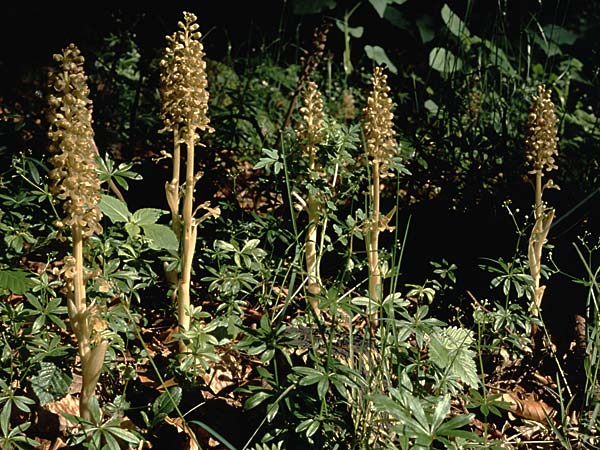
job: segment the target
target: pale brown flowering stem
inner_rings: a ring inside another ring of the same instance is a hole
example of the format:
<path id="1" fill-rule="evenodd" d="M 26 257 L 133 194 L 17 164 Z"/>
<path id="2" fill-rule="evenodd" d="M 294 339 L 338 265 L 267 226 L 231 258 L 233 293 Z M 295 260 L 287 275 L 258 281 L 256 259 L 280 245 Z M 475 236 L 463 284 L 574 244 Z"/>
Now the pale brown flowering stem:
<path id="1" fill-rule="evenodd" d="M 96 164 L 97 148 L 94 142 L 91 114 L 92 110 L 86 78 L 83 69 L 84 60 L 76 46 L 72 44 L 53 57 L 61 64 L 62 73 L 53 77 L 52 93 L 49 97 L 49 115 L 51 126 L 48 134 L 51 141 L 50 149 L 54 154 L 51 159 L 55 169 L 50 171 L 51 189 L 57 199 L 63 200 L 64 218 L 56 224 L 60 227 L 69 226 L 72 239 L 72 254 L 65 258 L 65 269 L 63 274 L 67 287 L 67 307 L 71 328 L 75 335 L 82 368 L 82 389 L 79 401 L 80 415 L 85 420 L 91 420 L 90 404 L 101 372 L 108 343 L 101 338 L 100 329 L 91 326 L 92 321 L 102 322 L 87 305 L 85 284 L 88 277 L 84 271 L 83 245 L 86 238 L 103 232 L 100 223 L 102 214 L 98 206 L 101 191 Z"/>
<path id="2" fill-rule="evenodd" d="M 198 178 L 195 174 L 195 148 L 198 143 L 198 131 L 212 132 L 207 114 L 209 94 L 207 88 L 206 65 L 197 18 L 193 13 L 183 12 L 184 20 L 178 23 L 179 30 L 167 38 L 168 43 L 161 63 L 161 84 L 162 116 L 165 126 L 162 131 L 172 131 L 174 140 L 172 178 L 166 185 L 166 194 L 172 218 L 172 229 L 180 240 L 181 272 L 178 279 L 176 274 L 171 273 L 170 279 L 177 283 L 176 295 L 178 302 L 178 324 L 180 333 L 184 333 L 190 329 L 191 320 L 190 309 L 190 292 L 193 257 L 195 250 L 198 223 L 210 217 L 217 217 L 220 212 L 218 208 L 211 208 L 207 202 L 199 207 L 208 211 L 205 215 L 198 220 L 194 218 L 194 189 Z M 183 196 L 183 210 L 180 217 L 180 194 L 181 144 L 186 146 L 185 182 Z M 182 354 L 187 351 L 183 336 L 179 343 L 179 350 Z"/>
<path id="3" fill-rule="evenodd" d="M 194 135 L 188 135 L 188 139 L 186 145 L 187 149 L 186 172 L 185 190 L 183 202 L 183 243 L 182 266 L 181 277 L 179 282 L 178 303 L 179 326 L 181 331 L 189 330 L 190 324 L 190 288 L 193 257 L 195 251 L 197 232 L 197 227 L 193 214 L 193 204 L 195 180 L 194 171 Z M 183 340 L 180 340 L 179 347 L 180 354 L 188 350 Z"/>
<path id="4" fill-rule="evenodd" d="M 529 116 L 526 143 L 526 157 L 532 167 L 529 173 L 535 176 L 534 185 L 534 203 L 533 207 L 534 223 L 529 239 L 528 248 L 528 257 L 530 272 L 533 282 L 533 298 L 531 309 L 533 317 L 539 317 L 545 288 L 541 283 L 541 269 L 543 248 L 555 213 L 554 209 L 546 207 L 543 200 L 543 191 L 547 188 L 558 188 L 551 179 L 544 184 L 543 179 L 544 173 L 557 169 L 555 158 L 557 154 L 557 120 L 551 98 L 551 91 L 540 85 L 537 91 Z M 534 322 L 531 335 L 534 347 L 538 346 L 538 328 Z"/>
<path id="5" fill-rule="evenodd" d="M 372 202 L 372 215 L 369 222 L 368 231 L 367 249 L 368 253 L 369 279 L 369 296 L 371 301 L 377 305 L 380 303 L 381 291 L 381 274 L 379 266 L 379 260 L 378 247 L 380 228 L 380 164 L 377 158 L 373 161 L 372 180 L 371 192 Z M 377 327 L 377 312 L 370 317 L 372 327 Z"/>
<path id="6" fill-rule="evenodd" d="M 379 233 L 384 230 L 392 228 L 388 226 L 390 219 L 395 212 L 395 208 L 386 215 L 382 216 L 380 209 L 380 192 L 382 179 L 390 175 L 390 166 L 397 151 L 397 144 L 395 140 L 395 132 L 393 128 L 393 103 L 389 95 L 390 89 L 387 84 L 387 78 L 381 67 L 375 67 L 372 77 L 373 88 L 367 99 L 367 105 L 364 110 L 365 118 L 363 125 L 365 134 L 367 151 L 367 160 L 371 167 L 371 185 L 370 189 L 371 211 L 365 228 L 369 277 L 368 290 L 370 301 L 379 307 L 382 299 L 382 291 L 381 270 L 379 260 Z M 378 312 L 371 312 L 369 319 L 372 328 L 376 328 L 378 324 Z"/>

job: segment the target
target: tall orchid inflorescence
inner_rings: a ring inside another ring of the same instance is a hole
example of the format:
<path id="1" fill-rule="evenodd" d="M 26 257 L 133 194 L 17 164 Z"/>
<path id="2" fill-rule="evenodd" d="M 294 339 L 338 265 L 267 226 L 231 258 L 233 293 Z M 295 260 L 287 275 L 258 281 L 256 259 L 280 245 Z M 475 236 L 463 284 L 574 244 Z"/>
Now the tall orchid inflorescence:
<path id="1" fill-rule="evenodd" d="M 317 158 L 318 145 L 322 143 L 325 138 L 325 121 L 322 97 L 315 82 L 308 81 L 304 90 L 303 105 L 300 109 L 302 120 L 298 127 L 298 136 L 301 140 L 304 156 L 308 162 L 309 178 L 314 181 L 319 177 L 320 169 Z M 305 257 L 307 276 L 307 285 L 308 297 L 315 313 L 319 316 L 318 297 L 321 291 L 321 285 L 317 246 L 319 220 L 320 218 L 321 202 L 316 192 L 309 192 L 306 201 L 306 208 L 308 216 L 308 224 L 305 241 Z"/>
<path id="2" fill-rule="evenodd" d="M 369 296 L 374 305 L 380 305 L 382 296 L 381 277 L 379 258 L 379 236 L 380 232 L 390 228 L 388 224 L 395 211 L 395 208 L 384 216 L 380 210 L 380 199 L 381 179 L 391 175 L 390 168 L 394 158 L 397 154 L 397 144 L 393 127 L 393 102 L 389 95 L 390 89 L 387 83 L 387 78 L 381 67 L 375 67 L 372 77 L 372 89 L 367 100 L 367 105 L 364 110 L 364 120 L 363 125 L 371 174 L 371 211 L 366 227 L 368 261 L 369 271 Z M 376 316 L 371 318 L 372 325 L 376 325 Z"/>
<path id="3" fill-rule="evenodd" d="M 60 54 L 54 55 L 54 59 L 60 65 L 60 70 L 53 74 L 50 81 L 51 93 L 49 97 L 50 151 L 55 155 L 50 158 L 54 168 L 50 171 L 51 189 L 58 199 L 63 200 L 64 219 L 57 224 L 60 228 L 69 227 L 72 239 L 72 255 L 65 258 L 64 276 L 67 284 L 67 302 L 70 325 L 76 337 L 82 366 L 82 389 L 80 399 L 80 416 L 85 419 L 91 419 L 89 403 L 93 396 L 102 368 L 108 343 L 102 337 L 97 325 L 104 323 L 96 317 L 95 309 L 87 306 L 85 282 L 91 275 L 83 269 L 83 247 L 85 239 L 93 235 L 102 233 L 100 222 L 102 215 L 98 205 L 100 198 L 100 181 L 97 174 L 95 158 L 97 154 L 92 126 L 92 107 L 83 66 L 84 59 L 75 45 L 71 44 Z"/>
<path id="4" fill-rule="evenodd" d="M 172 178 L 166 185 L 166 197 L 171 212 L 173 230 L 180 239 L 181 244 L 181 272 L 175 275 L 177 285 L 178 315 L 180 332 L 184 332 L 190 328 L 190 286 L 193 257 L 195 249 L 198 224 L 209 217 L 216 217 L 219 213 L 218 208 L 210 208 L 208 202 L 201 205 L 194 211 L 194 188 L 201 175 L 195 173 L 194 159 L 196 146 L 202 146 L 197 131 L 212 132 L 207 114 L 209 94 L 203 48 L 196 15 L 184 11 L 184 21 L 178 23 L 179 30 L 167 38 L 168 44 L 163 58 L 160 63 L 161 77 L 162 118 L 164 122 L 163 132 L 172 132 L 174 141 Z M 183 199 L 183 209 L 180 215 L 180 188 L 181 148 L 183 144 L 186 148 L 185 179 Z M 200 207 L 208 211 L 199 220 L 193 216 Z M 185 352 L 187 348 L 183 340 L 180 340 L 180 352 Z"/>
<path id="5" fill-rule="evenodd" d="M 534 284 L 534 292 L 533 315 L 538 316 L 545 287 L 540 285 L 541 263 L 543 245 L 546 240 L 555 212 L 553 208 L 547 207 L 542 198 L 543 191 L 548 188 L 557 188 L 552 179 L 543 183 L 544 174 L 558 168 L 554 159 L 558 153 L 557 120 L 554 110 L 554 105 L 551 99 L 551 90 L 546 89 L 544 85 L 540 85 L 529 115 L 526 142 L 526 158 L 531 167 L 528 173 L 535 177 L 534 184 L 535 195 L 534 212 L 535 222 L 529 239 L 528 252 L 530 271 Z"/>

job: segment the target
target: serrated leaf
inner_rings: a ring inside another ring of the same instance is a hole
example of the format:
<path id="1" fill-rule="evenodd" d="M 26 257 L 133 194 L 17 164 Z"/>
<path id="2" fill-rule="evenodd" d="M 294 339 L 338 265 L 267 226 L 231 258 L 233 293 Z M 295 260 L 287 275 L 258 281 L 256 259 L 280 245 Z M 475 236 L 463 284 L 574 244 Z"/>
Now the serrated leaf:
<path id="1" fill-rule="evenodd" d="M 397 74 L 397 69 L 395 65 L 389 59 L 384 49 L 379 46 L 375 46 L 365 45 L 364 49 L 367 56 L 371 59 L 378 65 L 385 65 L 391 73 Z"/>
<path id="2" fill-rule="evenodd" d="M 470 387 L 477 387 L 479 383 L 479 378 L 477 374 L 477 367 L 475 361 L 476 354 L 470 347 L 473 343 L 472 331 L 452 326 L 437 331 L 430 336 L 429 351 L 429 357 L 434 364 L 449 375 L 458 379 Z"/>
<path id="3" fill-rule="evenodd" d="M 113 223 L 122 222 L 128 222 L 131 215 L 126 204 L 120 200 L 116 198 L 112 197 L 108 195 L 102 195 L 100 200 L 99 206 L 101 210 L 104 215 L 108 216 Z"/>
<path id="4" fill-rule="evenodd" d="M 33 392 L 38 398 L 42 406 L 65 396 L 68 392 L 72 380 L 70 376 L 64 372 L 53 363 L 44 361 L 40 363 L 40 369 L 37 375 L 31 377 L 31 384 Z"/>
<path id="5" fill-rule="evenodd" d="M 28 277 L 29 273 L 18 269 L 11 269 L 9 270 L 0 270 L 0 293 L 7 291 L 14 294 L 19 295 L 25 294 L 35 283 Z"/>
<path id="6" fill-rule="evenodd" d="M 177 251 L 179 247 L 179 243 L 177 237 L 171 228 L 162 224 L 149 224 L 141 226 L 145 236 L 150 241 L 149 246 L 157 251 L 162 249 L 172 251 Z"/>
<path id="7" fill-rule="evenodd" d="M 131 221 L 140 226 L 156 223 L 159 218 L 167 212 L 165 211 L 154 208 L 143 208 L 138 210 L 133 213 Z"/>
<path id="8" fill-rule="evenodd" d="M 457 57 L 450 51 L 442 47 L 435 47 L 430 51 L 429 58 L 429 63 L 432 69 L 436 70 L 443 73 L 452 73 L 461 69 L 463 64 L 461 59 Z"/>

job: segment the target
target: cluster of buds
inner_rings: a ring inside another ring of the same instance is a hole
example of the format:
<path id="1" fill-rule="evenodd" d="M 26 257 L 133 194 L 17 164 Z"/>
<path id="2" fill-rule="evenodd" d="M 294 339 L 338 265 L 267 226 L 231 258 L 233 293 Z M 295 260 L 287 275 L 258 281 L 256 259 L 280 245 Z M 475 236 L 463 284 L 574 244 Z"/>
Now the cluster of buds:
<path id="1" fill-rule="evenodd" d="M 298 137 L 305 143 L 304 146 L 306 156 L 312 159 L 316 150 L 316 146 L 323 141 L 325 133 L 324 130 L 324 119 L 323 100 L 316 83 L 310 80 L 306 85 L 303 97 L 303 105 L 299 110 L 303 120 L 298 127 Z"/>
<path id="2" fill-rule="evenodd" d="M 178 22 L 179 30 L 172 35 L 167 37 L 168 43 L 164 58 L 160 61 L 161 73 L 161 87 L 162 107 L 161 116 L 165 125 L 162 131 L 180 131 L 180 136 L 195 135 L 195 129 L 212 132 L 207 114 L 209 94 L 207 88 L 208 84 L 207 80 L 205 56 L 200 38 L 199 26 L 196 22 L 197 18 L 193 13 L 184 12 L 184 22 Z"/>
<path id="3" fill-rule="evenodd" d="M 394 116 L 392 112 L 393 104 L 392 100 L 389 95 L 390 88 L 387 84 L 387 75 L 384 75 L 382 67 L 375 67 L 372 79 L 373 88 L 367 100 L 367 105 L 364 109 L 365 118 L 364 123 L 364 127 L 368 152 L 372 160 L 380 164 L 381 176 L 388 175 L 390 162 L 397 152 L 397 144 L 395 138 L 395 132 L 393 128 L 393 120 Z"/>
<path id="4" fill-rule="evenodd" d="M 300 86 L 309 79 L 312 74 L 319 64 L 325 52 L 328 34 L 332 26 L 331 22 L 325 22 L 313 31 L 313 47 L 312 52 L 307 59 L 301 58 L 301 63 L 303 67 L 303 71 L 297 85 Z"/>
<path id="5" fill-rule="evenodd" d="M 57 226 L 79 227 L 84 238 L 102 232 L 101 222 L 102 214 L 98 206 L 100 199 L 100 181 L 96 172 L 97 164 L 95 159 L 97 155 L 92 126 L 92 107 L 83 66 L 85 60 L 75 45 L 71 44 L 61 53 L 54 56 L 61 69 L 51 75 L 51 93 L 49 97 L 50 150 L 54 155 L 50 160 L 54 167 L 49 174 L 52 182 L 51 191 L 62 201 L 66 217 Z"/>
<path id="6" fill-rule="evenodd" d="M 349 122 L 355 119 L 356 115 L 355 100 L 352 91 L 349 89 L 344 90 L 342 97 L 341 115 L 344 120 Z"/>
<path id="7" fill-rule="evenodd" d="M 557 132 L 557 118 L 554 111 L 554 105 L 551 99 L 551 89 L 546 89 L 544 85 L 538 85 L 538 95 L 534 97 L 534 103 L 528 118 L 528 133 L 526 139 L 526 157 L 531 166 L 530 174 L 542 173 L 544 171 L 548 172 L 558 168 L 555 163 L 555 157 L 558 153 L 557 146 L 558 141 Z"/>

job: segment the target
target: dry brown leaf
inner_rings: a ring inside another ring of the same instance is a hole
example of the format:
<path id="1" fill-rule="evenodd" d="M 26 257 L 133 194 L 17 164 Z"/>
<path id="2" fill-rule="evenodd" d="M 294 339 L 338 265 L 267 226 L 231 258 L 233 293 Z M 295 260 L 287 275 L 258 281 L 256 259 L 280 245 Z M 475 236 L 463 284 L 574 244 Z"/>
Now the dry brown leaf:
<path id="1" fill-rule="evenodd" d="M 178 433 L 183 433 L 187 436 L 189 443 L 189 448 L 181 450 L 199 450 L 198 442 L 195 435 L 188 425 L 184 423 L 184 421 L 179 417 L 172 418 L 167 416 L 165 419 L 165 422 L 173 426 L 177 429 Z"/>
<path id="2" fill-rule="evenodd" d="M 64 413 L 79 417 L 79 400 L 70 394 L 68 394 L 60 400 L 43 405 L 43 409 L 58 416 L 59 426 L 59 432 L 62 433 L 77 427 L 78 425 L 66 419 L 63 415 Z"/>
<path id="3" fill-rule="evenodd" d="M 522 418 L 539 422 L 544 423 L 546 422 L 548 417 L 552 417 L 555 415 L 556 411 L 544 401 L 530 398 L 521 398 L 515 393 L 510 392 L 502 394 L 502 400 L 508 403 L 511 410 L 514 414 Z"/>

